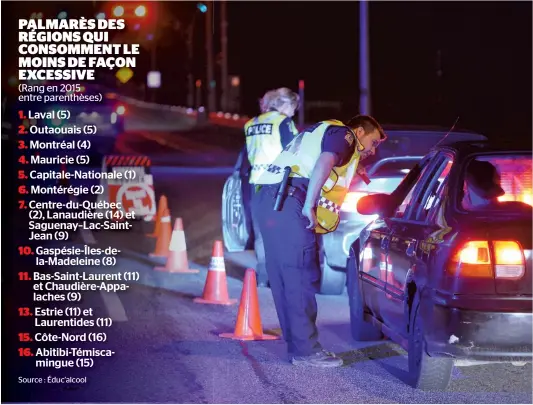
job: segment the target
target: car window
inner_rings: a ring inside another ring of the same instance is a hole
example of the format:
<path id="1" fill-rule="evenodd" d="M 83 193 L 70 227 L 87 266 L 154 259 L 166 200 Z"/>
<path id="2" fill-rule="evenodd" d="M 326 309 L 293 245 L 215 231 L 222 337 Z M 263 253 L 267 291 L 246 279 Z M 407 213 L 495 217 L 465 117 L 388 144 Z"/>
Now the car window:
<path id="1" fill-rule="evenodd" d="M 518 213 L 533 205 L 532 178 L 532 165 L 531 154 L 499 154 L 478 156 L 468 162 L 460 180 L 463 187 L 459 194 L 459 200 L 462 208 L 468 211 L 493 211 L 491 215 L 506 214 L 510 212 Z"/>
<path id="2" fill-rule="evenodd" d="M 403 216 L 403 219 L 416 220 L 417 213 L 423 206 L 426 200 L 426 195 L 436 192 L 435 186 L 439 187 L 435 178 L 445 160 L 445 156 L 440 154 L 435 158 L 433 159 L 431 163 L 425 171 L 415 187 L 413 197 Z"/>
<path id="3" fill-rule="evenodd" d="M 425 164 L 417 178 L 412 184 L 410 189 L 406 196 L 401 203 L 397 208 L 393 216 L 395 218 L 404 218 L 405 213 L 410 204 L 421 180 L 424 178 L 425 174 L 429 169 L 432 166 L 430 161 Z M 403 186 L 401 183 L 399 187 Z"/>
<path id="4" fill-rule="evenodd" d="M 420 201 L 417 210 L 413 215 L 414 220 L 423 222 L 427 219 L 430 212 L 434 207 L 438 206 L 443 197 L 443 193 L 448 176 L 454 160 L 448 156 L 443 156 L 444 158 L 439 166 L 436 166 L 434 172 L 429 178 L 422 191 Z"/>

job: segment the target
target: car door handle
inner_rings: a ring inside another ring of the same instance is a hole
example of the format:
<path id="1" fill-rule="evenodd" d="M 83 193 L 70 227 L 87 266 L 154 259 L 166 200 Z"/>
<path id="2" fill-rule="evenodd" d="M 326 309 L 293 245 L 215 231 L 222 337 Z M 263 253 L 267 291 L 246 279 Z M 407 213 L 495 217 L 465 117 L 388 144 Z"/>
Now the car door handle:
<path id="1" fill-rule="evenodd" d="M 416 252 L 418 244 L 418 240 L 413 240 L 409 241 L 406 251 L 406 255 L 409 257 L 414 257 L 416 254 Z"/>

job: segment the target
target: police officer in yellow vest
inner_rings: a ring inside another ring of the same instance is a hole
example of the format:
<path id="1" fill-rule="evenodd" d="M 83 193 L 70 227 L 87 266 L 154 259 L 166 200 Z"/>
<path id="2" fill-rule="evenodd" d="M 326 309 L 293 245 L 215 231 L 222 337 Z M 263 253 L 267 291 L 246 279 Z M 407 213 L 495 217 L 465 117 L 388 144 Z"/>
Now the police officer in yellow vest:
<path id="1" fill-rule="evenodd" d="M 335 231 L 339 222 L 339 211 L 360 161 L 374 154 L 377 148 L 387 137 L 376 119 L 360 114 L 345 124 L 338 120 L 323 121 L 306 130 L 295 138 L 262 174 L 256 183 L 261 186 L 253 205 L 253 215 L 257 217 L 264 241 L 267 270 L 279 321 L 292 363 L 296 365 L 307 365 L 321 367 L 336 367 L 343 364 L 342 360 L 323 350 L 318 340 L 318 332 L 316 327 L 317 305 L 315 295 L 320 278 L 320 268 L 317 235 Z M 279 211 L 272 209 L 287 166 L 290 171 L 284 199 Z"/>
<path id="2" fill-rule="evenodd" d="M 261 175 L 281 152 L 294 138 L 298 133 L 292 119 L 298 106 L 299 100 L 298 95 L 287 88 L 282 88 L 267 92 L 260 101 L 260 106 L 262 114 L 248 121 L 244 126 L 247 154 L 250 165 L 249 183 L 251 187 L 250 193 L 252 200 L 255 193 L 255 185 Z M 254 247 L 258 262 L 256 270 L 258 286 L 267 286 L 268 278 L 265 265 L 265 256 L 262 237 L 255 218 L 251 214 L 254 238 Z"/>

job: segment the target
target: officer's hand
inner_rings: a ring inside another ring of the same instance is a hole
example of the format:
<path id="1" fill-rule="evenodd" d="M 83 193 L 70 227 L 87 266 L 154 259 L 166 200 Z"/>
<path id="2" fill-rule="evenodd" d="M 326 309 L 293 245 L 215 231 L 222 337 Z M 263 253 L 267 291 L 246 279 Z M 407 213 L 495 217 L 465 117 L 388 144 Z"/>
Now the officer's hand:
<path id="1" fill-rule="evenodd" d="M 309 221 L 309 225 L 305 228 L 312 230 L 316 228 L 317 224 L 317 220 L 316 216 L 315 209 L 314 207 L 309 207 L 305 205 L 304 206 L 302 210 L 302 215 L 306 217 Z"/>

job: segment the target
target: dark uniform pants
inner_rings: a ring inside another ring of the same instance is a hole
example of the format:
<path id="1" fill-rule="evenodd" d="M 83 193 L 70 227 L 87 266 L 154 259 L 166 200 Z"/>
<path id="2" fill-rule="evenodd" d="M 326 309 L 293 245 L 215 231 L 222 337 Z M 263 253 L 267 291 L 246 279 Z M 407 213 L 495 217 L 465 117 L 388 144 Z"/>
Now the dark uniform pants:
<path id="1" fill-rule="evenodd" d="M 254 250 L 256 255 L 257 261 L 256 269 L 257 279 L 258 284 L 266 284 L 268 281 L 268 276 L 266 268 L 266 263 L 264 243 L 260 229 L 257 217 L 254 212 L 251 212 L 251 220 L 253 229 L 254 239 Z M 258 198 L 258 194 L 256 191 L 256 184 L 250 184 L 251 201 L 251 205 L 254 206 L 254 201 Z"/>
<path id="2" fill-rule="evenodd" d="M 251 194 L 252 190 L 252 187 L 248 181 L 248 176 L 241 176 L 241 181 L 242 199 L 247 231 L 249 236 L 247 244 L 244 248 L 247 250 L 253 248 L 254 234 L 252 219 L 252 210 L 251 208 L 252 202 L 251 202 L 253 194 Z"/>
<path id="3" fill-rule="evenodd" d="M 320 279 L 320 272 L 317 239 L 315 232 L 306 228 L 309 222 L 302 214 L 303 201 L 291 196 L 286 197 L 280 211 L 273 210 L 277 186 L 263 186 L 256 196 L 253 201 L 253 216 L 257 218 L 265 247 L 266 267 L 281 329 L 290 354 L 296 356 L 305 356 L 310 355 L 321 350 L 316 324 L 317 310 L 316 294 Z"/>

